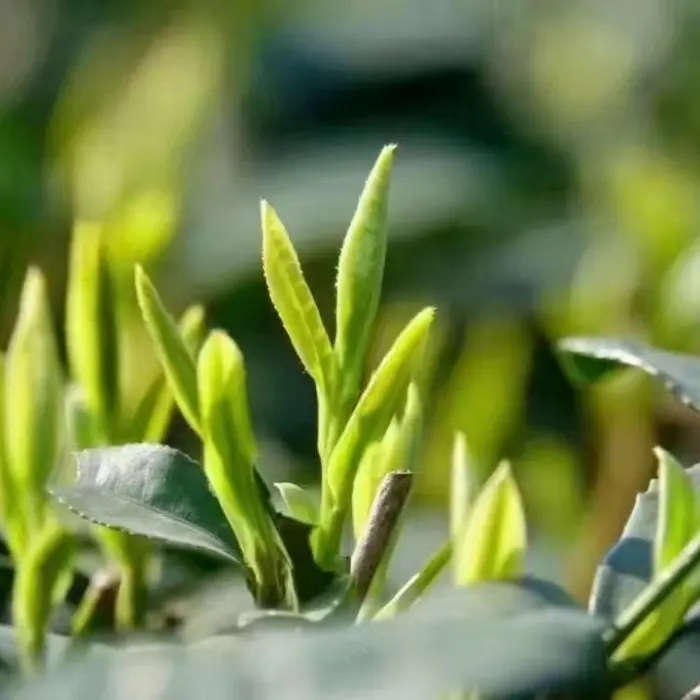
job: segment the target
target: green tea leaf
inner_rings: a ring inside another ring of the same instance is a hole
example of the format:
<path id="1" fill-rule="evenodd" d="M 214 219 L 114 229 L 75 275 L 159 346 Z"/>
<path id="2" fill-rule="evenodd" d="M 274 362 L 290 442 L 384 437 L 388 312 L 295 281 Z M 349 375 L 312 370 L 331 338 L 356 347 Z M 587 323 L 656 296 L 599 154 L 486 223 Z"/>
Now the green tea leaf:
<path id="1" fill-rule="evenodd" d="M 286 230 L 273 208 L 264 199 L 261 203 L 261 214 L 263 234 L 263 269 L 271 300 L 305 369 L 321 387 L 326 397 L 330 398 L 333 388 L 333 356 L 331 344 L 316 304 L 304 278 L 299 260 Z"/>
<path id="2" fill-rule="evenodd" d="M 93 447 L 99 443 L 99 435 L 94 424 L 93 416 L 86 401 L 82 387 L 76 384 L 71 384 L 67 390 L 65 400 L 65 411 L 68 436 L 72 450 L 81 450 Z"/>
<path id="3" fill-rule="evenodd" d="M 175 401 L 173 393 L 164 373 L 159 372 L 141 399 L 134 413 L 130 434 L 134 441 L 141 441 L 149 443 L 160 443 L 164 438 L 172 418 L 175 406 Z M 204 308 L 198 304 L 188 308 L 181 317 L 178 326 L 182 339 L 193 357 L 197 357 L 204 340 L 205 322 L 205 315 Z"/>
<path id="4" fill-rule="evenodd" d="M 343 401 L 354 400 L 359 390 L 363 367 L 380 299 L 386 256 L 388 233 L 388 200 L 390 179 L 396 145 L 388 145 L 383 148 L 367 179 L 341 250 L 338 267 L 335 351 L 339 362 Z"/>
<path id="5" fill-rule="evenodd" d="M 315 498 L 301 487 L 293 483 L 284 482 L 280 482 L 274 484 L 285 505 L 290 516 L 302 522 L 312 525 L 316 525 L 319 518 L 319 506 Z"/>
<path id="6" fill-rule="evenodd" d="M 249 417 L 245 371 L 243 357 L 235 342 L 222 331 L 215 331 L 210 334 L 201 351 L 198 363 L 198 379 L 204 443 L 204 471 L 227 519 L 238 540 L 246 562 L 254 574 L 260 597 L 271 602 L 274 608 L 284 598 L 287 585 L 291 580 L 291 566 L 285 573 L 284 557 L 286 553 L 256 484 L 254 463 L 257 455 L 257 449 Z"/>
<path id="7" fill-rule="evenodd" d="M 238 562 L 239 548 L 217 501 L 211 493 L 204 473 L 199 465 L 181 452 L 163 445 L 133 444 L 116 447 L 90 449 L 76 453 L 78 474 L 76 484 L 71 487 L 53 487 L 50 491 L 55 498 L 71 510 L 92 523 L 153 539 L 175 546 L 198 550 L 225 560 Z"/>
<path id="8" fill-rule="evenodd" d="M 103 441 L 114 439 L 115 422 L 119 419 L 119 368 L 118 335 L 113 283 L 100 225 L 81 221 L 76 226 L 73 233 L 66 312 L 66 340 L 71 373 L 83 388 L 86 403 L 94 417 Z"/>
<path id="9" fill-rule="evenodd" d="M 362 537 L 367 519 L 370 513 L 378 484 L 375 476 L 381 472 L 383 461 L 383 441 L 378 441 L 369 445 L 365 450 L 359 465 L 353 486 L 351 506 L 352 512 L 353 534 L 356 542 Z M 385 439 L 395 440 L 399 429 L 398 421 L 394 419 L 387 430 Z"/>
<path id="10" fill-rule="evenodd" d="M 197 380 L 197 371 L 194 357 L 183 339 L 175 321 L 165 308 L 155 288 L 143 269 L 137 265 L 135 278 L 138 301 L 146 326 L 151 337 L 176 402 L 184 417 L 195 432 L 200 433 Z"/>
<path id="11" fill-rule="evenodd" d="M 329 486 L 336 502 L 347 493 L 347 483 L 353 481 L 359 462 L 358 458 L 366 446 L 385 432 L 408 387 L 414 370 L 419 363 L 435 314 L 434 309 L 429 307 L 417 314 L 401 333 L 372 376 L 333 452 L 328 477 Z"/>
<path id="12" fill-rule="evenodd" d="M 659 507 L 653 555 L 653 577 L 656 578 L 664 573 L 700 529 L 700 505 L 691 480 L 685 470 L 668 452 L 657 447 L 655 451 L 659 464 Z M 667 640 L 681 622 L 687 610 L 694 601 L 689 585 L 679 586 L 660 606 L 656 607 L 615 652 L 613 658 L 617 661 L 633 658 L 651 653 Z"/>
<path id="13" fill-rule="evenodd" d="M 435 314 L 434 309 L 429 307 L 417 314 L 403 330 L 372 376 L 368 385 L 357 404 L 331 456 L 324 486 L 328 494 L 326 501 L 322 503 L 321 521 L 319 529 L 315 534 L 315 552 L 321 565 L 330 565 L 335 556 L 344 519 L 351 502 L 353 483 L 363 455 L 368 446 L 382 437 L 405 396 L 413 374 L 420 362 Z"/>
<path id="14" fill-rule="evenodd" d="M 564 367 L 573 380 L 583 383 L 595 382 L 605 377 L 612 371 L 626 367 L 638 369 L 658 380 L 682 402 L 696 411 L 700 411 L 700 358 L 688 355 L 668 352 L 654 348 L 636 340 L 624 340 L 612 338 L 576 338 L 563 339 L 558 346 L 562 356 Z"/>
<path id="15" fill-rule="evenodd" d="M 45 510 L 44 486 L 57 462 L 60 451 L 63 428 L 63 377 L 55 339 L 45 279 L 38 269 L 30 268 L 26 278 L 21 299 L 19 316 L 11 338 L 6 359 L 5 376 L 5 429 L 6 455 L 18 492 L 27 507 L 27 525 L 32 529 L 38 529 L 43 521 Z"/>
<path id="16" fill-rule="evenodd" d="M 151 542 L 141 537 L 136 537 L 124 531 L 95 526 L 96 533 L 104 551 L 109 559 L 117 563 L 119 582 L 115 604 L 115 627 L 118 632 L 132 631 L 144 626 L 148 602 L 148 588 L 147 573 L 151 550 Z M 75 624 L 85 624 L 86 620 L 74 619 Z"/>
<path id="17" fill-rule="evenodd" d="M 453 450 L 450 497 L 450 532 L 454 542 L 461 536 L 462 531 L 466 524 L 470 510 L 478 493 L 478 485 L 472 457 L 469 453 L 466 437 L 463 433 L 458 433 L 455 438 Z"/>
<path id="18" fill-rule="evenodd" d="M 685 470 L 670 453 L 658 447 L 654 451 L 659 463 L 659 488 L 660 500 L 659 517 L 654 552 L 654 570 L 658 575 L 667 568 L 682 551 L 700 529 L 700 504 L 691 480 Z"/>
<path id="19" fill-rule="evenodd" d="M 526 523 L 520 494 L 508 462 L 503 462 L 490 477 L 475 500 L 474 505 L 460 536 L 454 544 L 454 562 L 456 583 L 460 586 L 468 586 L 480 581 L 512 579 L 522 572 L 526 543 Z"/>
<path id="20" fill-rule="evenodd" d="M 19 507 L 19 501 L 21 494 L 16 485 L 5 452 L 4 435 L 5 415 L 5 357 L 0 353 L 0 522 L 9 548 L 14 558 L 19 559 L 20 553 L 25 550 L 26 536 L 23 514 Z"/>
<path id="21" fill-rule="evenodd" d="M 363 457 L 354 482 L 352 500 L 353 527 L 356 541 L 363 536 L 367 521 L 379 487 L 385 476 L 390 473 L 405 470 L 411 467 L 412 457 L 417 445 L 420 431 L 422 407 L 417 386 L 410 384 L 408 392 L 403 418 L 392 420 L 381 442 L 369 446 Z"/>
<path id="22" fill-rule="evenodd" d="M 17 629 L 23 653 L 22 658 L 24 666 L 28 670 L 33 668 L 42 661 L 46 636 L 52 611 L 61 597 L 59 593 L 66 592 L 67 574 L 70 574 L 76 541 L 73 536 L 55 523 L 50 523 L 41 530 L 25 556 L 21 560 L 17 570 L 13 596 L 13 621 Z"/>

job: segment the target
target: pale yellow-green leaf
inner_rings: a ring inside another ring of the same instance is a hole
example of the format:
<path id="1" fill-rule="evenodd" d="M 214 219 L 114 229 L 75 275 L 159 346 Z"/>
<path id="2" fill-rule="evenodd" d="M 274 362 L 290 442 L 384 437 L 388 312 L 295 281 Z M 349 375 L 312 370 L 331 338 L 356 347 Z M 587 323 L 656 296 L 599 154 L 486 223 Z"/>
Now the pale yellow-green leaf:
<path id="1" fill-rule="evenodd" d="M 381 442 L 370 445 L 364 454 L 354 481 L 352 503 L 353 528 L 356 541 L 362 537 L 375 498 L 382 481 L 387 474 L 411 468 L 413 454 L 417 446 L 421 426 L 422 406 L 418 389 L 415 384 L 411 384 L 408 390 L 405 410 L 401 419 L 393 418 Z"/>
<path id="2" fill-rule="evenodd" d="M 254 465 L 257 454 L 257 448 L 250 421 L 243 356 L 235 342 L 222 331 L 213 331 L 206 340 L 199 356 L 197 368 L 198 374 L 199 396 L 204 443 L 204 469 L 212 489 L 240 545 L 246 563 L 254 573 L 258 591 L 258 601 L 280 602 L 292 594 L 290 565 L 274 524 L 264 506 L 255 480 Z"/>
<path id="3" fill-rule="evenodd" d="M 72 377 L 81 385 L 86 401 L 103 441 L 115 440 L 119 415 L 119 369 L 118 336 L 114 287 L 105 248 L 102 225 L 90 222 L 79 222 L 74 228 L 72 241 L 66 314 L 66 341 Z"/>
<path id="4" fill-rule="evenodd" d="M 418 313 L 406 326 L 373 374 L 367 387 L 360 398 L 331 455 L 324 485 L 326 496 L 323 500 L 320 527 L 314 534 L 314 550 L 319 561 L 329 566 L 336 555 L 343 523 L 352 498 L 353 483 L 363 455 L 368 446 L 382 437 L 405 397 L 415 371 L 420 364 L 435 314 L 434 309 L 429 307 Z"/>
<path id="5" fill-rule="evenodd" d="M 478 485 L 476 472 L 472 457 L 469 452 L 466 436 L 462 433 L 457 433 L 453 447 L 451 480 L 450 499 L 450 530 L 453 541 L 459 537 L 466 523 L 471 506 L 478 493 Z"/>
<path id="6" fill-rule="evenodd" d="M 173 189 L 168 187 L 154 187 L 141 190 L 134 196 L 126 200 L 118 209 L 114 217 L 110 219 L 110 224 L 106 242 L 111 258 L 122 264 L 143 263 L 157 258 L 168 246 L 176 229 L 180 203 Z"/>
<path id="7" fill-rule="evenodd" d="M 337 503 L 347 492 L 347 483 L 352 484 L 364 448 L 383 435 L 407 391 L 413 373 L 420 362 L 435 314 L 433 307 L 428 307 L 419 313 L 408 323 L 371 377 L 368 385 L 359 400 L 333 452 L 329 466 L 328 479 L 331 491 Z"/>
<path id="8" fill-rule="evenodd" d="M 273 208 L 264 199 L 261 203 L 261 213 L 263 236 L 263 270 L 270 297 L 300 360 L 307 371 L 322 388 L 327 397 L 333 390 L 334 361 L 331 344 L 313 296 L 305 280 L 298 257 L 286 230 Z"/>
<path id="9" fill-rule="evenodd" d="M 378 441 L 367 446 L 361 459 L 353 485 L 351 508 L 352 508 L 352 522 L 355 541 L 359 541 L 363 534 L 365 527 L 375 496 L 377 486 L 376 476 L 381 470 L 383 451 L 383 441 Z M 393 420 L 387 431 L 387 436 L 398 434 L 398 421 Z"/>
<path id="10" fill-rule="evenodd" d="M 164 438 L 171 421 L 175 406 L 175 398 L 161 366 L 161 370 L 144 393 L 135 410 L 130 429 L 131 439 L 136 442 L 158 443 L 162 442 Z M 205 330 L 205 312 L 203 307 L 199 305 L 188 307 L 180 319 L 178 327 L 183 340 L 193 357 L 197 356 L 204 340 Z"/>
<path id="11" fill-rule="evenodd" d="M 17 561 L 21 553 L 25 549 L 26 537 L 25 526 L 22 511 L 19 507 L 20 491 L 15 484 L 5 452 L 4 436 L 5 392 L 5 356 L 0 353 L 0 520 L 10 552 Z"/>
<path id="12" fill-rule="evenodd" d="M 381 294 L 388 238 L 388 204 L 389 186 L 396 145 L 388 145 L 383 148 L 366 181 L 341 249 L 338 265 L 335 350 L 340 368 L 341 393 L 344 401 L 355 397 L 358 392 L 363 368 Z"/>
<path id="13" fill-rule="evenodd" d="M 44 489 L 48 478 L 55 467 L 62 447 L 63 423 L 63 375 L 57 348 L 45 279 L 38 269 L 32 268 L 27 273 L 21 297 L 19 314 L 11 338 L 6 358 L 5 375 L 5 426 L 6 456 L 19 498 L 25 506 L 26 525 L 34 529 L 40 527 L 45 513 L 46 498 Z"/>
<path id="14" fill-rule="evenodd" d="M 520 493 L 508 462 L 502 462 L 487 481 L 476 499 L 460 536 L 454 544 L 454 572 L 457 585 L 466 586 L 482 581 L 503 580 L 511 579 L 522 573 L 527 540 L 525 517 Z"/>
<path id="15" fill-rule="evenodd" d="M 93 417 L 85 399 L 82 387 L 76 384 L 72 384 L 67 388 L 65 400 L 65 414 L 68 438 L 72 450 L 81 450 L 96 446 L 100 441 L 99 434 L 95 426 Z"/>
<path id="16" fill-rule="evenodd" d="M 654 578 L 660 577 L 686 546 L 700 530 L 700 505 L 690 478 L 684 469 L 671 454 L 658 447 L 654 451 L 658 461 L 658 493 L 659 503 L 657 527 L 654 543 Z M 694 592 L 691 581 L 677 588 L 638 625 L 634 631 L 615 652 L 614 659 L 618 661 L 653 652 L 672 634 L 694 601 Z"/>
<path id="17" fill-rule="evenodd" d="M 319 503 L 309 492 L 296 484 L 285 482 L 274 483 L 279 494 L 287 509 L 289 516 L 306 523 L 310 525 L 316 525 L 319 518 Z"/>
<path id="18" fill-rule="evenodd" d="M 142 267 L 137 266 L 135 277 L 138 302 L 147 328 L 177 404 L 184 417 L 195 432 L 201 433 L 199 413 L 196 363 L 192 353 L 183 339 L 176 323 L 165 307 L 155 288 Z"/>
<path id="19" fill-rule="evenodd" d="M 12 602 L 13 618 L 21 648 L 21 658 L 25 669 L 31 670 L 41 663 L 45 645 L 45 639 L 53 609 L 59 601 L 61 591 L 65 594 L 67 575 L 70 570 L 75 550 L 75 538 L 55 522 L 50 522 L 41 529 L 26 554 L 18 564 Z"/>
<path id="20" fill-rule="evenodd" d="M 685 470 L 670 453 L 658 447 L 654 451 L 659 463 L 659 511 L 657 529 L 654 546 L 654 569 L 655 575 L 661 574 L 683 550 L 692 538 L 700 529 L 700 503 L 694 489 L 692 481 Z"/>

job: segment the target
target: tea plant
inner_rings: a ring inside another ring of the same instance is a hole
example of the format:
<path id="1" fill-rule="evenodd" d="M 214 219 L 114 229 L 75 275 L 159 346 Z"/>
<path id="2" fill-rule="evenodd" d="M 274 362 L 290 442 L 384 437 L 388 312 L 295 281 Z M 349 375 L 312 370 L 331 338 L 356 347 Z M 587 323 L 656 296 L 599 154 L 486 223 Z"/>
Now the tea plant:
<path id="1" fill-rule="evenodd" d="M 78 472 L 74 484 L 48 483 L 47 465 L 57 462 L 64 391 L 37 273 L 30 274 L 16 338 L 8 354 L 5 406 L 21 405 L 19 434 L 6 429 L 11 468 L 2 469 L 3 523 L 17 565 L 15 620 L 27 660 L 34 662 L 59 641 L 45 636 L 52 604 L 64 592 L 74 535 L 56 519 L 45 497 L 47 484 L 56 501 L 92 524 L 106 551 L 122 565 L 120 621 L 133 627 L 143 619 L 144 560 L 161 544 L 195 551 L 240 569 L 252 596 L 255 609 L 239 618 L 234 631 L 196 644 L 138 644 L 139 663 L 149 660 L 165 673 L 164 698 L 186 697 L 204 687 L 239 696 L 339 697 L 362 692 L 365 697 L 431 697 L 436 693 L 478 691 L 480 697 L 526 697 L 562 693 L 577 697 L 606 697 L 663 663 L 689 628 L 688 615 L 700 596 L 700 507 L 697 496 L 698 467 L 685 471 L 669 453 L 657 448 L 658 478 L 638 502 L 626 532 L 601 568 L 588 612 L 579 608 L 562 588 L 525 574 L 527 531 L 523 503 L 510 463 L 503 461 L 483 484 L 478 482 L 466 435 L 454 436 L 449 536 L 419 571 L 396 592 L 390 592 L 386 576 L 410 496 L 423 420 L 420 370 L 436 311 L 429 307 L 416 313 L 365 383 L 362 379 L 381 292 L 387 246 L 388 190 L 395 148 L 384 147 L 368 178 L 339 255 L 334 339 L 329 336 L 287 231 L 270 204 L 261 202 L 263 271 L 272 302 L 304 369 L 315 383 L 318 406 L 318 454 L 321 476 L 320 499 L 294 483 L 276 483 L 272 491 L 263 477 L 248 401 L 245 360 L 234 339 L 218 328 L 201 334 L 202 314 L 195 306 L 177 325 L 143 268 L 136 267 L 135 288 L 142 316 L 163 370 L 132 415 L 121 410 L 118 386 L 117 320 L 96 241 L 77 231 L 67 330 L 72 369 L 81 389 L 69 391 L 70 437 Z M 700 361 L 675 356 L 634 343 L 578 339 L 562 342 L 561 351 L 577 377 L 597 378 L 612 365 L 632 365 L 663 378 L 685 402 L 700 411 Z M 82 662 L 20 687 L 15 697 L 37 699 L 50 692 L 78 698 L 103 686 L 106 673 L 125 680 L 135 674 L 134 653 L 89 643 Z M 174 403 L 201 442 L 202 464 L 161 442 Z M 632 589 L 617 563 L 632 538 L 641 543 L 646 561 Z M 22 514 L 32 507 L 49 523 L 24 555 L 25 537 L 37 520 Z M 430 596 L 433 585 L 449 570 L 454 593 Z M 87 595 L 76 620 L 90 619 L 92 599 Z M 33 343 L 23 343 L 24 327 L 42 329 Z M 15 349 L 33 347 L 32 365 Z"/>
<path id="2" fill-rule="evenodd" d="M 66 337 L 72 380 L 66 377 L 60 361 L 45 279 L 39 269 L 30 268 L 25 281 L 17 321 L 4 359 L 0 388 L 0 453 L 0 514 L 4 535 L 16 567 L 12 611 L 24 652 L 24 664 L 30 668 L 41 654 L 44 636 L 53 610 L 61 603 L 72 584 L 77 543 L 75 532 L 57 516 L 45 487 L 64 470 L 67 452 L 123 441 L 163 437 L 174 403 L 169 389 L 160 376 L 150 387 L 134 417 L 126 413 L 119 384 L 120 363 L 118 321 L 113 279 L 105 249 L 103 233 L 96 225 L 80 224 L 74 230 L 67 302 Z M 118 629 L 132 629 L 141 623 L 147 569 L 150 555 L 148 543 L 112 530 L 96 527 L 94 531 L 109 561 L 115 563 L 121 575 L 116 604 L 116 621 Z M 100 590 L 89 588 L 73 618 L 73 632 L 77 637 L 90 628 L 100 601 Z M 201 307 L 193 307 L 183 317 L 180 328 L 187 343 L 195 343 L 203 319 Z"/>

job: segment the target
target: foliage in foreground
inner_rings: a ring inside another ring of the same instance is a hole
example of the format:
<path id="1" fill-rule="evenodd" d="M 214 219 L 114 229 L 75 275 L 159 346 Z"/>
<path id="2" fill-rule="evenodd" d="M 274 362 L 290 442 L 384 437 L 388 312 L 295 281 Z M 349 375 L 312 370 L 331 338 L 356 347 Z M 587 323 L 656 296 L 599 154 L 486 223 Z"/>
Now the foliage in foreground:
<path id="1" fill-rule="evenodd" d="M 604 697 L 654 671 L 659 679 L 672 674 L 678 699 L 700 680 L 694 668 L 679 680 L 674 653 L 694 640 L 692 611 L 700 596 L 700 471 L 683 468 L 668 452 L 657 448 L 658 478 L 638 501 L 624 535 L 601 567 L 588 611 L 580 608 L 560 587 L 525 575 L 526 521 L 517 483 L 506 461 L 483 483 L 477 483 L 465 435 L 454 436 L 449 538 L 399 591 L 389 591 L 386 575 L 409 500 L 422 421 L 421 367 L 435 313 L 431 307 L 418 311 L 365 383 L 365 365 L 381 291 L 387 245 L 388 190 L 395 149 L 383 149 L 366 183 L 339 255 L 334 339 L 329 336 L 284 225 L 269 203 L 262 202 L 263 266 L 269 294 L 302 365 L 315 383 L 318 403 L 318 453 L 322 475 L 320 496 L 293 483 L 266 484 L 248 404 L 245 360 L 234 339 L 219 329 L 204 332 L 203 311 L 195 306 L 176 323 L 143 268 L 135 269 L 135 295 L 162 369 L 135 409 L 127 411 L 120 387 L 119 292 L 96 226 L 76 228 L 68 303 L 67 339 L 72 381 L 63 376 L 41 273 L 29 271 L 16 328 L 4 362 L 0 464 L 0 503 L 4 535 L 14 563 L 12 627 L 1 628 L 0 653 L 12 698 L 91 697 L 113 677 L 132 684 L 147 698 L 192 697 L 205 688 L 242 697 L 426 697 L 456 691 L 487 697 L 526 697 L 562 693 L 575 697 Z M 152 622 L 153 569 L 172 550 L 188 551 L 239 571 L 255 604 L 224 633 L 192 642 L 135 640 L 117 646 L 93 633 L 157 631 Z M 612 367 L 629 365 L 661 378 L 690 407 L 700 412 L 700 362 L 626 341 L 573 339 L 562 342 L 561 351 L 576 378 L 598 379 Z M 88 524 L 117 573 L 113 602 L 95 577 L 78 598 L 67 635 L 52 631 L 52 618 L 76 581 L 81 524 Z M 161 443 L 175 405 L 201 442 L 201 461 Z M 74 479 L 56 478 L 54 469 L 67 461 L 78 467 Z M 446 571 L 454 583 L 447 593 L 428 595 Z M 115 611 L 106 624 L 97 619 L 112 603 Z M 21 666 L 25 681 L 15 679 L 15 666 Z"/>

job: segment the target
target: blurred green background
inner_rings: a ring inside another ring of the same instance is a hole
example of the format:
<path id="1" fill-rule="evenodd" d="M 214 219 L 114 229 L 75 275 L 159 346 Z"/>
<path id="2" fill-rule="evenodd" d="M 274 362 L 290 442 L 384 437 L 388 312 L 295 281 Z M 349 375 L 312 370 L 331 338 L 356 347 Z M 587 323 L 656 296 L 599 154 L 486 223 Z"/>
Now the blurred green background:
<path id="1" fill-rule="evenodd" d="M 75 220 L 97 220 L 110 228 L 113 258 L 121 263 L 127 288 L 134 261 L 147 264 L 174 313 L 197 299 L 206 303 L 211 324 L 224 327 L 237 339 L 246 356 L 263 472 L 271 479 L 315 481 L 315 395 L 266 296 L 261 269 L 259 199 L 269 199 L 288 227 L 322 311 L 331 324 L 336 256 L 366 175 L 383 143 L 400 144 L 391 195 L 388 268 L 375 359 L 415 308 L 429 302 L 439 306 L 439 331 L 426 372 L 428 420 L 413 513 L 398 561 L 410 573 L 441 536 L 454 431 L 465 430 L 477 468 L 485 475 L 504 457 L 510 458 L 526 498 L 532 533 L 532 563 L 585 597 L 596 563 L 624 524 L 636 494 L 655 470 L 650 447 L 660 442 L 687 463 L 700 459 L 697 418 L 632 373 L 583 395 L 568 384 L 551 349 L 551 340 L 571 332 L 635 335 L 676 350 L 700 353 L 700 248 L 697 199 L 700 170 L 700 6 L 690 0 L 403 1 L 330 3 L 312 0 L 290 3 L 205 0 L 0 0 L 0 348 L 7 341 L 27 264 L 38 263 L 48 275 L 61 319 L 68 243 Z M 141 387 L 156 364 L 133 307 L 125 306 L 122 321 L 131 328 L 125 386 Z M 179 420 L 168 439 L 186 449 L 196 443 Z"/>

